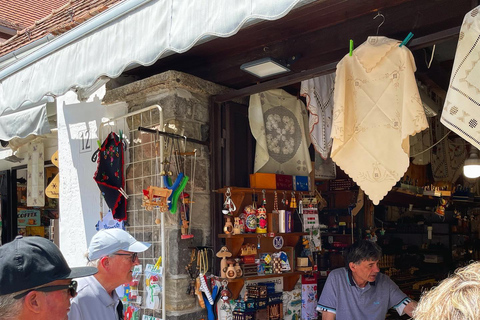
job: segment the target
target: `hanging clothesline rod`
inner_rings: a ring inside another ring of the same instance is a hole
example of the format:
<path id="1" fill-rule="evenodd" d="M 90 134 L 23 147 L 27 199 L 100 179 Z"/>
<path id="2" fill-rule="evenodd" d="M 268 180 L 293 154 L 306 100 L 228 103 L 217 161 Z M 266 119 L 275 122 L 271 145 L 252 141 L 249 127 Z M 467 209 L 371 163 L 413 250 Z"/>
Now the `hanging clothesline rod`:
<path id="1" fill-rule="evenodd" d="M 146 132 L 149 133 L 153 134 L 157 134 L 165 136 L 172 138 L 186 140 L 186 141 L 198 144 L 204 145 L 208 145 L 208 142 L 186 137 L 181 135 L 166 132 L 158 130 L 146 128 L 144 127 L 138 127 L 138 131 Z"/>

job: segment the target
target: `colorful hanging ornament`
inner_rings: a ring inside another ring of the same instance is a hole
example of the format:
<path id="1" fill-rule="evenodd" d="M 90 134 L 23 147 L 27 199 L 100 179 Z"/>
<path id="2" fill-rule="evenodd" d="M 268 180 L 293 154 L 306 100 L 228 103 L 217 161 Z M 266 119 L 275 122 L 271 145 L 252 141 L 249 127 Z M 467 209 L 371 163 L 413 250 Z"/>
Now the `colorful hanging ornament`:
<path id="1" fill-rule="evenodd" d="M 295 194 L 294 192 L 291 193 L 290 208 L 295 209 L 297 208 L 297 204 Z"/>
<path id="2" fill-rule="evenodd" d="M 274 196 L 273 211 L 274 213 L 278 213 L 278 198 L 277 191 L 274 191 Z"/>
<path id="3" fill-rule="evenodd" d="M 256 210 L 253 205 L 250 205 L 245 207 L 244 211 L 245 219 L 245 232 L 250 233 L 255 233 L 257 224 L 256 214 Z"/>

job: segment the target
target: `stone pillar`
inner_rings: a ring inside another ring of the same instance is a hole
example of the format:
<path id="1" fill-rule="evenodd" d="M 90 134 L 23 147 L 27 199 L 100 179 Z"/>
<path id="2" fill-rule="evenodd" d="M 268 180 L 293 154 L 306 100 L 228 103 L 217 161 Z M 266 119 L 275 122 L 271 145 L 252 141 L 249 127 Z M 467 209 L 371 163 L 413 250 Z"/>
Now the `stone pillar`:
<path id="1" fill-rule="evenodd" d="M 155 127 L 206 142 L 209 131 L 209 96 L 225 92 L 225 88 L 181 72 L 169 71 L 113 89 L 108 89 L 102 103 L 109 104 L 121 102 L 127 103 L 129 113 L 157 104 L 162 107 L 164 127 L 160 125 L 160 114 L 155 110 L 143 112 L 126 119 L 129 130 L 130 143 L 128 147 L 130 159 L 126 166 L 127 193 L 130 197 L 128 203 L 128 231 L 140 240 L 151 242 L 153 247 L 141 256 L 141 264 L 154 263 L 160 254 L 166 258 L 166 307 L 168 319 L 195 319 L 206 318 L 205 310 L 199 307 L 195 297 L 185 294 L 189 281 L 185 269 L 190 257 L 190 247 L 211 245 L 212 234 L 210 229 L 211 217 L 210 206 L 209 151 L 207 146 L 188 142 L 184 148 L 184 141 L 176 141 L 173 149 L 181 148 L 180 152 L 197 150 L 195 165 L 192 219 L 191 231 L 195 238 L 188 240 L 181 240 L 179 211 L 175 214 L 165 213 L 165 227 L 166 253 L 161 253 L 160 226 L 155 223 L 156 217 L 150 212 L 141 207 L 142 199 L 142 190 L 155 183 L 156 176 L 161 172 L 155 167 L 165 160 L 158 157 L 155 152 L 155 135 L 138 132 L 138 126 Z M 171 142 L 164 151 L 175 180 L 177 173 L 175 156 L 170 157 Z M 182 158 L 178 161 L 182 171 L 184 166 L 187 175 L 191 175 L 191 165 L 194 157 L 185 157 L 185 166 L 182 165 Z M 141 310 L 148 314 L 157 316 L 161 315 L 148 310 Z M 191 193 L 191 177 L 185 191 Z"/>

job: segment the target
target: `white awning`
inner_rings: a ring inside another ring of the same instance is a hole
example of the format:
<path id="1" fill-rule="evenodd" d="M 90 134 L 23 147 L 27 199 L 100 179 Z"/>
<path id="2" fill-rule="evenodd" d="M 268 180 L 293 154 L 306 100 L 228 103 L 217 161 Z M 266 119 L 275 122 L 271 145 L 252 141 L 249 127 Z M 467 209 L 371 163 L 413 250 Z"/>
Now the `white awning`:
<path id="1" fill-rule="evenodd" d="M 126 0 L 60 36 L 38 50 L 0 71 L 0 118 L 4 116 L 7 109 L 11 113 L 20 110 L 20 106 L 26 101 L 37 102 L 46 95 L 60 96 L 73 88 L 89 88 L 99 77 L 106 76 L 112 78 L 118 77 L 128 66 L 137 65 L 149 66 L 161 58 L 172 54 L 185 52 L 197 44 L 205 42 L 215 37 L 228 37 L 234 35 L 243 27 L 262 20 L 275 20 L 284 16 L 292 9 L 309 3 L 314 0 Z"/>
<path id="2" fill-rule="evenodd" d="M 46 106 L 47 102 L 53 101 L 53 98 L 42 98 L 38 103 L 25 103 L 15 110 L 8 108 L 4 109 L 2 114 L 0 117 L 0 140 L 9 141 L 16 138 L 23 139 L 30 135 L 42 135 L 50 133 L 50 127 L 48 122 Z"/>

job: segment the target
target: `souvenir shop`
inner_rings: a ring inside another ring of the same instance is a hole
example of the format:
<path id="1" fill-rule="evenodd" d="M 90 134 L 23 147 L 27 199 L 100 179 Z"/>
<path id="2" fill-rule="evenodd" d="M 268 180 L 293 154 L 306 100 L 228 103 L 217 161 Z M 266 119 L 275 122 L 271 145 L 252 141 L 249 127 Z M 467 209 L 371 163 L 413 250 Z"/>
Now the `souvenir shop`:
<path id="1" fill-rule="evenodd" d="M 112 79 L 85 102 L 70 92 L 56 100 L 61 192 L 57 202 L 47 199 L 43 205 L 23 205 L 23 196 L 28 201 L 32 164 L 16 168 L 15 179 L 16 223 L 25 218 L 25 232 L 33 232 L 28 223 L 37 223 L 27 210 L 40 210 L 40 226 L 54 203 L 60 207 L 59 231 L 60 247 L 70 262 L 85 263 L 78 255 L 98 228 L 123 227 L 139 240 L 153 243 L 151 248 L 139 257 L 142 264 L 134 270 L 135 280 L 121 288 L 126 319 L 318 319 L 317 301 L 330 270 L 344 266 L 343 250 L 358 239 L 368 239 L 382 246 L 381 271 L 391 277 L 407 295 L 417 300 L 422 290 L 431 287 L 456 268 L 480 257 L 479 178 L 469 165 L 477 166 L 480 136 L 478 132 L 478 54 L 476 43 L 480 29 L 479 8 L 470 1 L 440 0 L 441 4 L 398 0 L 379 8 L 376 1 L 355 4 L 329 0 L 305 4 L 283 17 L 246 27 L 236 34 L 202 43 L 183 53 L 164 57 L 152 65 L 124 70 L 121 77 Z M 46 189 L 55 163 L 45 169 L 36 156 Z M 14 190 L 0 180 L 3 203 L 4 190 Z M 5 211 L 14 212 L 2 205 L 5 233 Z M 393 311 L 388 319 L 399 317 Z"/>

